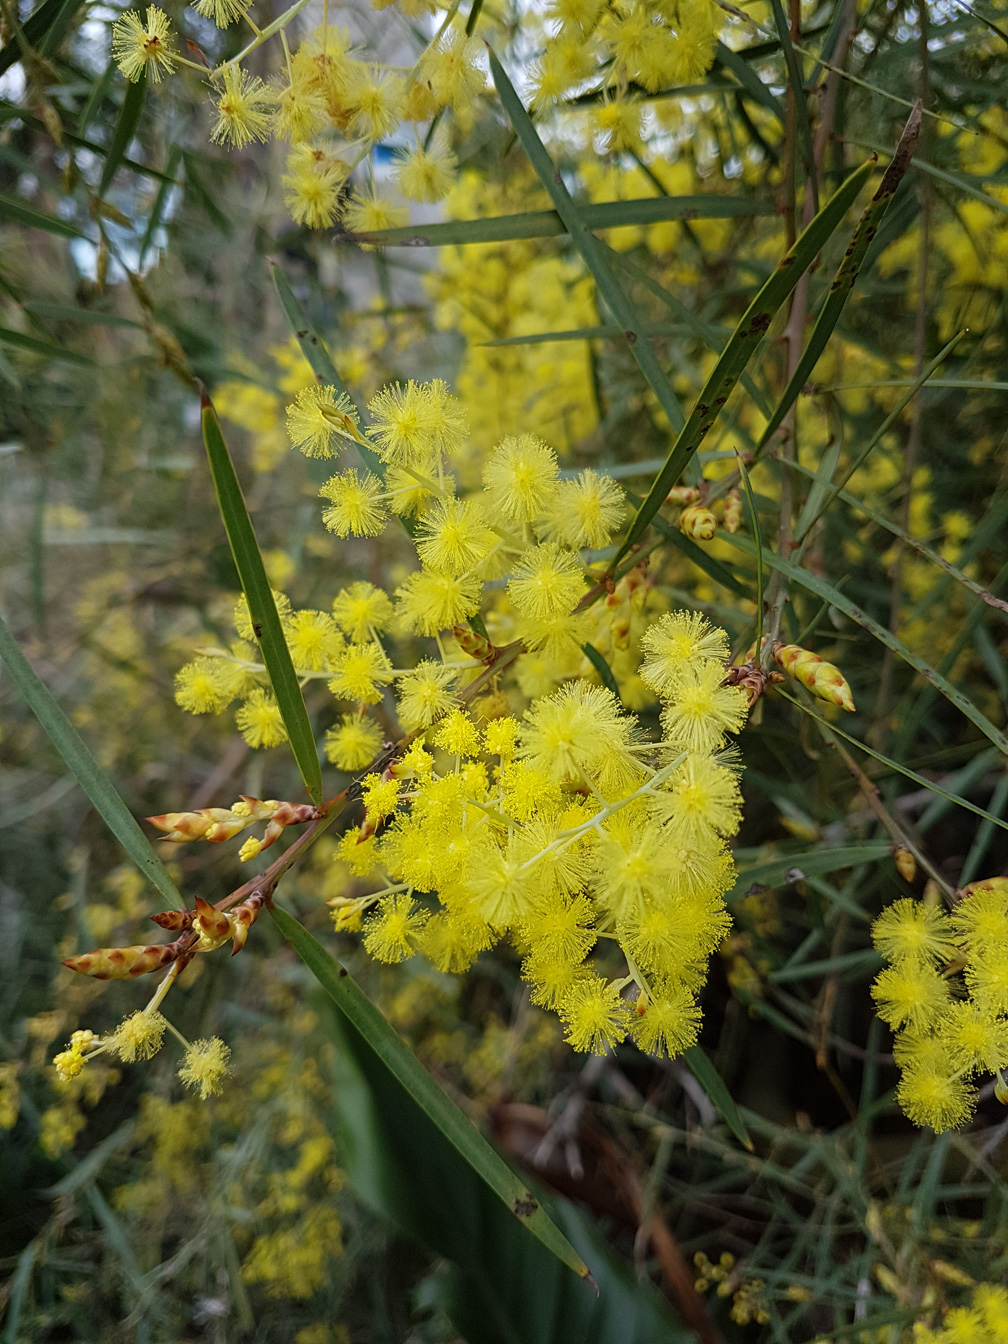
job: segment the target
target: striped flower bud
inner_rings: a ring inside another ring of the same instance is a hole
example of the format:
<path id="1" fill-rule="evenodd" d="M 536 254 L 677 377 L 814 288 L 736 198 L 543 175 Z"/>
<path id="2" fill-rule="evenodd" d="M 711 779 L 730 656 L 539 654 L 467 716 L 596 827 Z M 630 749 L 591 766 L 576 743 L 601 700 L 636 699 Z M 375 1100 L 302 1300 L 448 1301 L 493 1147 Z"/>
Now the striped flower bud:
<path id="1" fill-rule="evenodd" d="M 170 910 L 172 911 L 160 912 L 150 916 L 151 920 L 165 930 L 178 932 L 189 929 L 192 923 L 192 914 L 188 911 Z"/>
<path id="2" fill-rule="evenodd" d="M 268 903 L 269 898 L 268 893 L 259 890 L 231 911 L 231 923 L 233 944 L 232 957 L 244 947 L 249 929 L 256 920 L 263 906 Z"/>
<path id="3" fill-rule="evenodd" d="M 807 687 L 813 694 L 850 712 L 856 710 L 849 685 L 840 670 L 810 651 L 795 645 L 776 643 L 773 649 L 774 656 L 778 664 L 784 671 Z"/>
<path id="4" fill-rule="evenodd" d="M 911 851 L 902 845 L 896 845 L 893 849 L 894 860 L 898 871 L 907 883 L 912 883 L 916 877 L 917 867 L 915 858 Z"/>
<path id="5" fill-rule="evenodd" d="M 700 499 L 700 492 L 697 487 L 685 485 L 673 486 L 666 498 L 666 504 L 684 507 L 697 503 Z"/>
<path id="6" fill-rule="evenodd" d="M 232 925 L 229 916 L 201 898 L 196 898 L 192 927 L 198 938 L 197 951 L 213 951 L 232 935 Z"/>
<path id="7" fill-rule="evenodd" d="M 466 625 L 457 624 L 452 627 L 452 633 L 459 646 L 469 657 L 482 661 L 489 661 L 496 652 L 495 647 L 489 640 Z"/>
<path id="8" fill-rule="evenodd" d="M 678 520 L 678 526 L 685 535 L 696 541 L 705 541 L 713 538 L 717 529 L 717 519 L 711 511 L 702 505 L 696 504 L 684 509 Z"/>
<path id="9" fill-rule="evenodd" d="M 63 964 L 73 971 L 100 980 L 133 978 L 163 968 L 178 958 L 180 949 L 176 942 L 160 945 L 134 946 L 120 948 L 100 949 L 64 960 Z"/>
<path id="10" fill-rule="evenodd" d="M 730 535 L 738 532 L 741 526 L 743 517 L 743 507 L 741 498 L 738 490 L 732 488 L 724 499 L 723 514 L 723 526 Z"/>
<path id="11" fill-rule="evenodd" d="M 165 833 L 164 841 L 178 843 L 202 838 L 211 827 L 216 819 L 209 809 L 201 812 L 187 812 L 163 814 L 145 818 L 152 825 Z M 220 809 L 213 809 L 225 816 L 230 815 L 226 810 Z"/>

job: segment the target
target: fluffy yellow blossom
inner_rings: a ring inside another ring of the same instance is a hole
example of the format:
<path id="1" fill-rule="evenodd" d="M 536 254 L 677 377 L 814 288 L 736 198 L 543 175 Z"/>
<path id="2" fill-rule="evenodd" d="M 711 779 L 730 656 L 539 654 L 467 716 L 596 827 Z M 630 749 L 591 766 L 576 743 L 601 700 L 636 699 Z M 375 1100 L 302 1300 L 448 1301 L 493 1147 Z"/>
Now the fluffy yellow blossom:
<path id="1" fill-rule="evenodd" d="M 349 174 L 349 165 L 320 149 L 306 144 L 294 144 L 288 157 L 287 171 L 282 178 L 285 202 L 295 221 L 314 229 L 331 228 L 340 213 L 342 189 Z"/>
<path id="2" fill-rule="evenodd" d="M 396 592 L 398 620 L 401 628 L 429 636 L 459 624 L 478 611 L 482 587 L 479 579 L 468 577 L 456 577 L 449 573 L 436 573 L 421 571 L 408 576 Z"/>
<path id="3" fill-rule="evenodd" d="M 382 483 L 371 472 L 358 473 L 357 469 L 351 469 L 341 474 L 331 477 L 319 490 L 320 496 L 330 501 L 329 506 L 323 510 L 322 519 L 325 526 L 338 536 L 377 536 L 384 530 L 388 517 Z"/>
<path id="4" fill-rule="evenodd" d="M 249 746 L 257 749 L 273 747 L 287 740 L 287 735 L 279 708 L 272 694 L 263 689 L 256 689 L 238 709 L 235 716 L 236 726 Z"/>
<path id="5" fill-rule="evenodd" d="M 330 457 L 335 454 L 331 444 L 334 436 L 353 437 L 347 431 L 347 423 L 356 421 L 356 413 L 348 398 L 330 386 L 311 386 L 301 390 L 293 404 L 288 406 L 286 416 L 287 431 L 292 443 L 308 457 Z"/>
<path id="6" fill-rule="evenodd" d="M 556 496 L 558 468 L 555 452 L 534 434 L 505 438 L 492 452 L 483 470 L 483 483 L 491 510 L 514 522 L 530 523 L 542 515 Z"/>
<path id="7" fill-rule="evenodd" d="M 125 1017 L 109 1040 L 108 1048 L 119 1055 L 120 1059 L 127 1063 L 151 1058 L 161 1047 L 167 1024 L 163 1016 L 157 1011 L 142 1010 Z"/>
<path id="8" fill-rule="evenodd" d="M 178 1072 L 178 1076 L 185 1086 L 199 1093 L 201 1099 L 205 1100 L 223 1091 L 223 1081 L 229 1070 L 230 1049 L 219 1037 L 196 1040 L 187 1046 L 184 1061 Z"/>
<path id="9" fill-rule="evenodd" d="M 554 543 L 545 543 L 523 553 L 515 567 L 507 588 L 513 604 L 519 615 L 547 621 L 569 614 L 586 591 L 584 572 L 575 554 Z"/>
<path id="10" fill-rule="evenodd" d="M 217 100 L 217 120 L 211 132 L 211 141 L 240 148 L 255 141 L 265 142 L 269 137 L 274 96 L 260 78 L 251 75 L 236 66 L 228 66 L 223 73 L 223 88 Z"/>
<path id="11" fill-rule="evenodd" d="M 385 658 L 377 645 L 370 644 L 351 644 L 334 659 L 332 669 L 334 675 L 327 685 L 336 698 L 352 700 L 365 704 L 376 704 L 381 700 L 384 686 L 392 680 Z"/>
<path id="12" fill-rule="evenodd" d="M 384 591 L 365 581 L 359 581 L 340 591 L 333 602 L 332 614 L 349 639 L 356 643 L 363 643 L 369 636 L 382 632 L 390 626 L 393 616 L 393 606 L 391 600 Z"/>
<path id="13" fill-rule="evenodd" d="M 174 37 L 168 17 L 159 7 L 151 5 L 146 12 L 146 21 L 141 20 L 139 13 L 130 9 L 118 19 L 113 27 L 112 44 L 113 57 L 127 79 L 135 83 L 145 71 L 152 82 L 159 82 L 163 74 L 172 74 L 175 68 Z"/>
<path id="14" fill-rule="evenodd" d="M 378 960 L 389 963 L 396 963 L 412 955 L 416 949 L 417 940 L 429 916 L 429 912 L 419 905 L 407 894 L 396 894 L 381 902 L 376 913 L 365 920 L 363 940 L 367 951 Z"/>
<path id="15" fill-rule="evenodd" d="M 411 151 L 398 153 L 393 168 L 394 181 L 402 195 L 409 200 L 430 203 L 442 200 L 448 194 L 454 181 L 458 166 L 456 157 L 442 138 L 436 137 L 429 147 L 418 146 Z"/>
<path id="16" fill-rule="evenodd" d="M 456 675 L 451 670 L 429 660 L 421 660 L 413 670 L 399 680 L 397 688 L 399 718 L 404 728 L 410 730 L 420 727 L 427 727 L 454 706 L 454 697 L 449 689 Z"/>
<path id="17" fill-rule="evenodd" d="M 204 17 L 212 19 L 216 26 L 222 29 L 227 27 L 232 23 L 245 16 L 251 6 L 251 0 L 196 0 L 192 7 Z"/>

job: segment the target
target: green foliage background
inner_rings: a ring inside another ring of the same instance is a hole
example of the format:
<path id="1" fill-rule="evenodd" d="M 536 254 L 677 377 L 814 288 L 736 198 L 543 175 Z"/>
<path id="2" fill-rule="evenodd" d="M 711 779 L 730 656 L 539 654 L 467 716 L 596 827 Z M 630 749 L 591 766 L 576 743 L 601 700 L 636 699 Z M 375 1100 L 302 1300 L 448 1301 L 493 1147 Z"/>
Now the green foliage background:
<path id="1" fill-rule="evenodd" d="M 110 11 L 49 0 L 30 13 L 3 5 L 0 105 L 0 550 L 4 619 L 137 817 L 249 795 L 301 798 L 300 776 L 286 753 L 251 754 L 225 718 L 188 718 L 173 704 L 173 674 L 199 644 L 223 644 L 238 583 L 206 471 L 191 372 L 216 395 L 272 582 L 319 608 L 351 577 L 394 580 L 410 561 L 406 541 L 335 543 L 318 528 L 318 466 L 276 446 L 281 407 L 312 378 L 269 275 L 274 261 L 355 396 L 397 377 L 445 376 L 469 406 L 479 447 L 525 428 L 556 442 L 568 467 L 602 464 L 643 499 L 732 330 L 789 245 L 804 145 L 830 118 L 819 178 L 823 202 L 870 153 L 888 163 L 915 98 L 925 102 L 920 140 L 823 357 L 803 378 L 790 431 L 798 466 L 789 472 L 762 427 L 787 385 L 785 307 L 698 455 L 712 481 L 747 454 L 758 527 L 698 548 L 657 519 L 653 571 L 669 599 L 711 613 L 743 652 L 754 636 L 758 580 L 785 634 L 843 667 L 859 710 L 841 722 L 770 694 L 743 734 L 745 825 L 736 850 L 735 930 L 711 972 L 702 1041 L 754 1145 L 748 1152 L 681 1062 L 661 1065 L 627 1049 L 586 1066 L 523 998 L 514 963 L 493 955 L 458 983 L 422 967 L 377 968 L 328 927 L 332 843 L 323 840 L 283 883 L 282 902 L 339 955 L 448 1093 L 517 1161 L 537 1153 L 551 1213 L 599 1279 L 600 1303 L 460 1172 L 334 1017 L 331 1004 L 267 919 L 238 959 L 204 958 L 174 1009 L 186 1036 L 225 1035 L 236 1067 L 225 1096 L 205 1106 L 180 1097 L 170 1067 L 93 1068 L 89 1084 L 68 1094 L 57 1089 L 47 1062 L 77 1024 L 109 1027 L 139 1003 L 135 988 L 73 979 L 58 961 L 82 948 L 137 940 L 151 897 L 5 675 L 0 794 L 0 1239 L 7 1341 L 64 1339 L 374 1341 L 630 1339 L 907 1339 L 1006 1274 L 1005 1113 L 987 1088 L 968 1131 L 934 1138 L 898 1114 L 889 1034 L 872 1015 L 870 920 L 897 895 L 952 888 L 1006 870 L 1005 383 L 1008 174 L 1005 13 L 995 5 L 826 2 L 801 8 L 800 50 L 781 50 L 779 6 L 753 5 L 702 85 L 651 100 L 650 133 L 635 153 L 609 154 L 578 127 L 598 100 L 587 87 L 563 115 L 533 119 L 563 178 L 543 187 L 530 165 L 528 129 L 490 92 L 464 132 L 461 180 L 441 222 L 374 247 L 294 228 L 279 202 L 274 147 L 231 156 L 208 149 L 205 91 L 182 79 L 147 97 L 106 67 Z M 234 886 L 237 858 L 224 848 L 178 850 L 171 872 L 188 896 Z M 528 56 L 530 12 L 486 5 L 488 31 L 512 73 Z M 849 209 L 810 275 L 807 313 L 818 313 L 858 217 Z M 798 534 L 821 514 L 799 556 L 780 555 L 779 522 L 791 503 Z M 707 1276 L 703 1306 L 691 1288 L 693 1256 L 735 1258 Z M 724 216 L 674 206 L 682 195 L 719 198 Z M 896 842 L 918 855 L 910 884 L 892 862 Z M 358 17 L 373 38 L 382 14 Z"/>

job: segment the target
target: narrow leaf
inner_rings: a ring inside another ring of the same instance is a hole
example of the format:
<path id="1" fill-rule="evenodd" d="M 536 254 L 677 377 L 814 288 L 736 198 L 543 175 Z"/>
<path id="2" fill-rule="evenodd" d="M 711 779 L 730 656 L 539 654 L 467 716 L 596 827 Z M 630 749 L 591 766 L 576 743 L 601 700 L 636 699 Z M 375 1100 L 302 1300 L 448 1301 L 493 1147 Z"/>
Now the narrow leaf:
<path id="1" fill-rule="evenodd" d="M 795 528 L 795 536 L 804 537 L 809 529 L 812 521 L 820 516 L 825 500 L 829 497 L 833 479 L 843 445 L 841 434 L 837 431 L 828 445 L 815 472 L 804 468 L 800 470 L 812 478 L 812 483 L 801 509 Z M 796 463 L 788 459 L 783 465 L 783 471 L 796 469 Z"/>
<path id="2" fill-rule="evenodd" d="M 830 958 L 811 962 L 799 962 L 768 972 L 768 981 L 772 983 L 786 983 L 812 978 L 824 978 L 834 975 L 856 979 L 866 974 L 876 972 L 883 964 L 880 954 L 872 948 L 864 948 Z"/>
<path id="3" fill-rule="evenodd" d="M 32 47 L 45 51 L 53 50 L 67 30 L 77 9 L 82 5 L 83 0 L 44 0 L 23 23 L 20 33 L 7 42 L 0 52 L 0 76 L 23 57 L 22 42 Z"/>
<path id="4" fill-rule="evenodd" d="M 700 1046 L 694 1045 L 684 1050 L 683 1059 L 726 1124 L 731 1132 L 748 1151 L 754 1151 L 754 1146 L 740 1113 L 726 1085 L 707 1055 Z"/>
<path id="5" fill-rule="evenodd" d="M 892 857 L 892 845 L 888 841 L 842 847 L 830 848 L 818 847 L 806 853 L 792 852 L 768 858 L 759 858 L 752 862 L 739 862 L 744 856 L 744 851 L 735 851 L 738 864 L 735 886 L 725 899 L 730 903 L 743 897 L 753 886 L 780 887 L 791 881 L 799 881 L 807 877 L 823 875 Z"/>
<path id="6" fill-rule="evenodd" d="M 797 284 L 801 276 L 839 225 L 847 210 L 857 197 L 874 168 L 873 162 L 868 162 L 851 174 L 800 235 L 747 308 L 706 383 L 670 453 L 633 521 L 617 556 L 617 561 L 638 541 L 715 421 L 749 361 L 762 341 L 773 317 Z"/>
<path id="7" fill-rule="evenodd" d="M 0 344 L 5 344 L 37 354 L 53 360 L 87 366 L 93 366 L 95 361 L 85 355 L 67 348 L 61 345 L 6 328 L 0 328 Z"/>
<path id="8" fill-rule="evenodd" d="M 591 1279 L 587 1266 L 515 1173 L 429 1075 L 414 1054 L 348 974 L 298 921 L 280 908 L 270 911 L 281 933 L 317 980 L 345 1019 L 463 1159 L 524 1226 L 560 1260 L 582 1278 Z"/>
<path id="9" fill-rule="evenodd" d="M 110 58 L 105 69 L 99 78 L 94 80 L 89 94 L 81 110 L 77 123 L 77 133 L 82 136 L 86 134 L 88 127 L 98 108 L 107 96 L 116 78 L 117 68 L 114 58 Z"/>
<path id="10" fill-rule="evenodd" d="M 177 144 L 173 144 L 166 165 L 167 177 L 160 185 L 150 212 L 142 241 L 140 245 L 138 265 L 141 269 L 156 232 L 162 223 L 174 183 L 173 179 L 181 161 L 181 149 Z"/>
<path id="11" fill-rule="evenodd" d="M 103 197 L 108 189 L 134 135 L 144 104 L 147 86 L 147 78 L 145 70 L 136 82 L 128 83 L 114 132 L 106 154 L 98 194 Z"/>
<path id="12" fill-rule="evenodd" d="M 123 801 L 105 770 L 99 765 L 78 733 L 23 654 L 4 621 L 0 617 L 0 654 L 21 694 L 93 805 L 139 870 L 171 905 L 179 909 L 186 908 L 177 889 L 147 838 Z"/>
<path id="13" fill-rule="evenodd" d="M 947 802 L 970 812 L 992 825 L 1008 831 L 1008 823 L 963 797 L 946 790 L 934 780 L 930 780 L 891 758 L 875 750 L 824 719 L 803 702 L 777 688 L 777 692 L 818 723 L 825 736 L 832 734 L 841 738 L 893 771 L 909 779 L 919 786 L 932 792 Z"/>
<path id="14" fill-rule="evenodd" d="M 769 88 L 759 77 L 748 61 L 744 59 L 743 54 L 735 51 L 718 41 L 715 53 L 715 64 L 731 74 L 738 82 L 741 88 L 749 97 L 774 115 L 783 127 L 785 119 L 785 111 L 779 99 L 772 94 Z"/>
<path id="15" fill-rule="evenodd" d="M 73 239 L 86 236 L 80 228 L 71 222 L 40 212 L 5 194 L 0 192 L 0 221 L 37 229 Z"/>
<path id="16" fill-rule="evenodd" d="M 620 327 L 632 354 L 673 428 L 678 431 L 684 425 L 684 415 L 644 328 L 644 324 L 634 304 L 628 299 L 610 266 L 602 245 L 585 222 L 580 209 L 573 201 L 541 141 L 531 119 L 492 49 L 489 50 L 490 67 L 498 93 L 514 129 L 575 246 L 592 275 L 601 296 Z"/>
<path id="17" fill-rule="evenodd" d="M 967 334 L 965 329 L 956 334 L 920 372 L 881 423 L 866 446 L 852 462 L 838 483 L 832 487 L 815 513 L 796 534 L 796 540 L 801 543 L 821 516 L 826 512 L 838 494 L 872 452 L 912 398 Z"/>
<path id="18" fill-rule="evenodd" d="M 433 247 L 448 245 L 463 245 L 561 236 L 568 232 L 565 220 L 556 209 L 392 228 L 365 233 L 340 235 L 345 239 L 383 246 Z M 670 220 L 753 217 L 773 214 L 773 207 L 752 198 L 705 193 L 700 195 L 662 196 L 587 204 L 578 207 L 582 222 L 588 229 L 599 229 L 649 225 Z"/>
<path id="19" fill-rule="evenodd" d="M 620 692 L 611 667 L 600 651 L 593 646 L 589 641 L 582 645 L 582 651 L 594 668 L 603 684 L 617 699 L 621 700 Z"/>
<path id="20" fill-rule="evenodd" d="M 272 262 L 272 275 L 278 296 L 301 350 L 320 383 L 334 386 L 337 392 L 346 394 L 352 402 L 356 400 L 347 389 L 333 363 L 322 338 L 313 328 L 280 267 Z M 386 479 L 386 466 L 378 454 L 365 445 L 355 441 L 354 446 L 365 468 L 384 483 Z M 411 538 L 415 536 L 419 521 L 411 515 L 397 514 L 399 523 Z"/>
<path id="21" fill-rule="evenodd" d="M 67 321 L 81 324 L 140 329 L 140 324 L 128 318 L 112 313 L 77 307 L 71 304 L 40 303 L 29 302 L 24 304 L 25 311 L 35 317 L 50 321 Z"/>
<path id="22" fill-rule="evenodd" d="M 872 635 L 912 667 L 957 708 L 1002 752 L 1008 756 L 1008 740 L 967 696 L 949 683 L 947 679 L 887 629 L 876 621 L 825 580 L 774 553 L 763 552 L 766 564 L 827 601 Z M 725 534 L 724 541 L 754 556 L 754 545 L 746 536 Z"/>
<path id="23" fill-rule="evenodd" d="M 276 263 L 271 263 L 272 278 L 282 307 L 305 357 L 320 383 L 334 386 L 338 394 L 351 396 L 335 367 L 321 338 L 312 328 L 284 273 Z"/>
<path id="24" fill-rule="evenodd" d="M 317 805 L 322 803 L 322 785 L 320 764 L 302 693 L 285 638 L 242 492 L 212 404 L 205 390 L 201 388 L 201 403 L 203 436 L 220 512 L 238 574 L 248 603 L 250 616 L 268 676 L 287 732 L 290 746 L 310 797 Z"/>
<path id="25" fill-rule="evenodd" d="M 831 491 L 830 499 L 839 498 L 850 507 L 864 515 L 911 547 L 955 581 L 979 597 L 985 604 L 1003 612 L 1008 612 L 1008 601 L 998 597 L 941 556 L 938 552 L 875 509 L 845 490 L 841 488 Z M 829 473 L 825 472 L 826 460 L 832 453 L 832 448 L 825 458 L 819 473 L 797 463 L 789 462 L 789 468 L 812 478 L 818 486 L 821 477 L 828 479 Z M 796 535 L 803 536 L 808 530 L 800 518 L 796 530 Z M 809 491 L 806 507 L 813 501 L 815 486 Z"/>
<path id="26" fill-rule="evenodd" d="M 910 163 L 919 132 L 922 113 L 919 101 L 910 116 L 894 155 L 883 176 L 880 186 L 860 218 L 798 364 L 760 438 L 757 448 L 758 453 L 781 424 L 818 361 L 836 325 L 857 277 L 870 244 L 877 234 L 883 218 Z"/>
<path id="27" fill-rule="evenodd" d="M 274 262 L 271 267 L 274 284 L 282 307 L 287 317 L 301 350 L 320 383 L 334 386 L 338 394 L 343 394 L 354 400 L 343 382 L 330 357 L 322 337 L 313 329 L 283 272 Z M 355 444 L 364 466 L 384 483 L 386 476 L 386 467 L 381 458 L 372 450 L 360 444 Z"/>

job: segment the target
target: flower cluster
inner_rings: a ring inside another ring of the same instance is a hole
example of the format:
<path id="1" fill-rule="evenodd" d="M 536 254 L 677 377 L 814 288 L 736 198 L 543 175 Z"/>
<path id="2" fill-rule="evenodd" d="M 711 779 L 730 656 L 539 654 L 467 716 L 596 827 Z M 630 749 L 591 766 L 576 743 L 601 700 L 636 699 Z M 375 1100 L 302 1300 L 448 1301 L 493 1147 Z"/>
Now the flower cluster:
<path id="1" fill-rule="evenodd" d="M 489 720 L 481 731 L 461 708 L 442 716 L 427 734 L 436 754 L 417 736 L 399 761 L 364 780 L 364 822 L 345 831 L 337 856 L 374 890 L 331 898 L 337 928 L 362 929 L 365 948 L 378 960 L 395 963 L 420 951 L 441 971 L 462 972 L 485 950 L 506 936 L 520 954 L 533 1002 L 558 1012 L 574 1049 L 602 1053 L 629 1034 L 647 1053 L 675 1055 L 695 1042 L 700 1019 L 696 996 L 706 977 L 707 960 L 730 926 L 722 898 L 735 879 L 726 841 L 740 820 L 737 771 L 725 738 L 741 727 L 747 709 L 744 690 L 724 685 L 727 638 L 698 615 L 667 615 L 647 631 L 642 675 L 661 698 L 663 738 L 646 745 L 637 722 L 606 688 L 577 680 L 533 701 L 520 722 L 510 714 Z"/>
<path id="2" fill-rule="evenodd" d="M 209 73 L 209 83 L 216 110 L 210 140 L 238 148 L 274 137 L 290 144 L 282 186 L 293 219 L 316 230 L 341 222 L 346 229 L 364 234 L 407 222 L 407 202 L 434 202 L 445 198 L 457 174 L 457 161 L 451 145 L 450 118 L 465 117 L 485 89 L 484 59 L 479 38 L 448 16 L 407 71 L 354 51 L 349 31 L 325 22 L 292 50 L 288 34 L 304 0 L 300 0 L 262 31 L 251 18 L 251 0 L 197 0 L 195 10 L 221 28 L 244 21 L 254 36 L 245 50 Z M 535 70 L 534 99 L 538 105 L 563 103 L 590 88 L 598 99 L 593 125 L 614 150 L 634 147 L 641 133 L 641 92 L 655 94 L 702 77 L 712 65 L 721 23 L 714 0 L 624 0 L 613 6 L 557 0 L 537 35 L 543 49 Z M 115 22 L 112 53 L 123 74 L 134 83 L 146 73 L 154 83 L 185 65 L 206 74 L 204 68 L 181 55 L 167 13 L 152 4 L 144 16 L 130 9 Z M 275 35 L 282 41 L 284 72 L 269 84 L 241 67 L 244 56 Z M 413 145 L 398 149 L 392 173 L 393 193 L 376 185 L 374 148 L 406 138 Z M 354 182 L 356 168 L 367 164 L 366 182 Z"/>
<path id="3" fill-rule="evenodd" d="M 165 988 L 171 982 L 166 979 L 150 1004 L 144 1009 L 127 1016 L 110 1036 L 103 1038 L 88 1030 L 75 1030 L 67 1047 L 53 1058 L 53 1063 L 60 1081 L 66 1083 L 76 1079 L 88 1063 L 97 1056 L 108 1053 L 127 1063 L 148 1060 L 160 1050 L 166 1030 L 177 1036 L 184 1049 L 184 1059 L 177 1073 L 184 1085 L 199 1093 L 203 1100 L 220 1092 L 228 1070 L 230 1050 L 220 1038 L 215 1037 L 189 1042 L 157 1010 Z"/>
<path id="4" fill-rule="evenodd" d="M 606 657 L 629 705 L 653 703 L 654 693 L 636 674 L 649 590 L 644 569 L 635 566 L 601 592 L 591 556 L 606 547 L 626 516 L 623 491 L 611 477 L 592 469 L 562 476 L 554 449 L 532 434 L 504 437 L 483 463 L 482 489 L 463 496 L 450 468 L 467 462 L 466 417 L 442 381 L 387 386 L 369 402 L 367 429 L 358 410 L 329 386 L 308 386 L 287 409 L 290 440 L 308 456 L 333 458 L 345 447 L 358 448 L 363 464 L 335 474 L 321 487 L 323 523 L 340 537 L 378 535 L 397 514 L 411 533 L 419 566 L 392 593 L 363 580 L 339 590 L 330 610 L 294 610 L 282 592 L 273 594 L 295 668 L 303 682 L 323 680 L 338 703 L 340 717 L 325 739 L 329 759 L 343 770 L 360 770 L 375 757 L 384 731 L 371 712 L 394 690 L 399 723 L 406 733 L 427 727 L 453 707 L 465 687 L 519 639 L 525 653 L 516 675 L 524 697 L 551 691 L 567 678 L 595 674 L 584 650 L 586 643 Z M 269 748 L 286 740 L 283 723 L 256 649 L 245 599 L 235 608 L 235 640 L 227 649 L 207 648 L 177 674 L 176 699 L 191 713 L 221 713 L 237 698 L 236 724 L 250 747 Z M 397 667 L 389 640 L 435 639 L 440 657 Z"/>
<path id="5" fill-rule="evenodd" d="M 1008 878 L 991 878 L 966 887 L 951 914 L 913 899 L 902 899 L 889 906 L 873 924 L 872 940 L 889 965 L 878 976 L 871 990 L 880 1016 L 896 1031 L 895 1056 L 902 1073 L 896 1097 L 912 1121 L 942 1131 L 962 1124 L 971 1115 L 976 1099 L 970 1082 L 986 1073 L 995 1075 L 997 1097 L 1008 1102 L 1008 1085 L 1003 1072 L 1008 1066 Z"/>
<path id="6" fill-rule="evenodd" d="M 961 1344 L 962 1340 L 974 1344 L 998 1344 L 1008 1337 L 1008 1290 L 1002 1285 L 983 1281 L 975 1286 L 970 1305 L 953 1308 L 946 1313 L 942 1325 L 932 1328 L 918 1324 L 914 1327 L 913 1344 Z"/>

